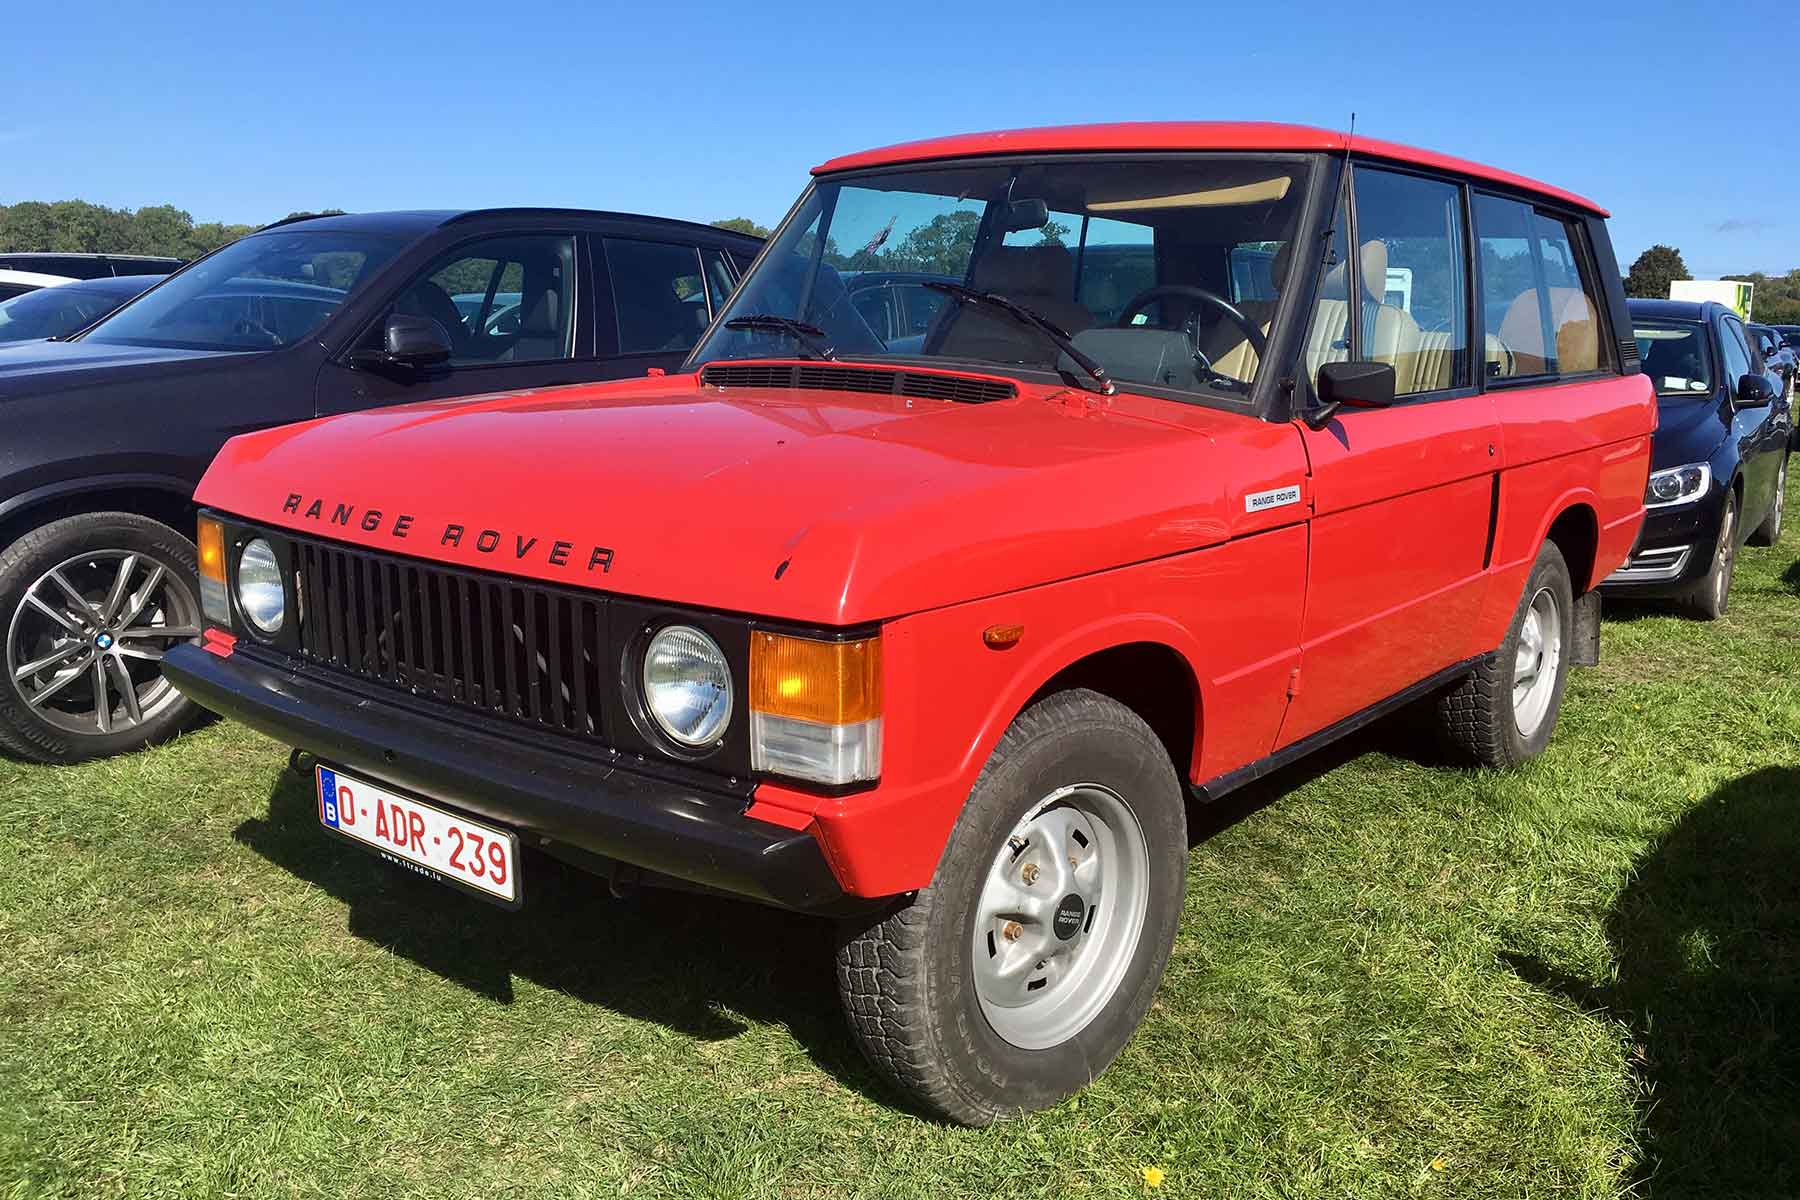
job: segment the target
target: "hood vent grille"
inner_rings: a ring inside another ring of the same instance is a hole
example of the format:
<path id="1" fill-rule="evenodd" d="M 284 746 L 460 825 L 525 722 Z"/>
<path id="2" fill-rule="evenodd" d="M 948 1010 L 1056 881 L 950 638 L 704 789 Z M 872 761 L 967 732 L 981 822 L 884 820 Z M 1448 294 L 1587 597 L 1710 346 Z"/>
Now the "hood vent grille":
<path id="1" fill-rule="evenodd" d="M 804 363 L 800 364 L 749 363 L 745 364 L 712 364 L 702 368 L 701 384 L 725 388 L 777 388 L 811 390 L 834 390 L 870 394 L 884 394 L 967 403 L 982 403 L 1013 398 L 1018 393 L 1015 385 L 1006 381 L 926 372 Z"/>

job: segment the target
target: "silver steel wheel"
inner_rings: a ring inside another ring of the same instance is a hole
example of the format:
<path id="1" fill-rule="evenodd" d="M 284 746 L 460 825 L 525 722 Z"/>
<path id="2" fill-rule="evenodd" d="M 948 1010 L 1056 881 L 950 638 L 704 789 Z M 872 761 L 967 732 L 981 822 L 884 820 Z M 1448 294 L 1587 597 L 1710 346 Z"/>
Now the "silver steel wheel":
<path id="1" fill-rule="evenodd" d="M 73 734 L 102 735 L 125 732 L 154 718 L 181 699 L 155 665 L 175 642 L 199 635 L 200 612 L 194 593 L 179 570 L 140 553 L 123 550 L 101 550 L 70 557 L 49 570 L 31 585 L 10 621 L 6 642 L 6 676 L 28 707 L 49 724 Z"/>
<path id="2" fill-rule="evenodd" d="M 1064 1042 L 1085 1028 L 1111 999 L 1134 957 L 1143 930 L 1149 895 L 1149 856 L 1142 828 L 1134 813 L 1115 792 L 1099 784 L 1085 783 L 1060 789 L 1034 805 L 1016 825 L 990 867 L 975 912 L 972 944 L 976 991 L 984 1015 L 1000 1038 L 1024 1050 L 1043 1050 Z"/>
<path id="3" fill-rule="evenodd" d="M 1556 687 L 1562 653 L 1561 619 L 1556 596 L 1550 588 L 1544 586 L 1533 596 L 1520 628 L 1513 673 L 1512 698 L 1516 725 L 1521 738 L 1530 738 L 1548 715 Z"/>

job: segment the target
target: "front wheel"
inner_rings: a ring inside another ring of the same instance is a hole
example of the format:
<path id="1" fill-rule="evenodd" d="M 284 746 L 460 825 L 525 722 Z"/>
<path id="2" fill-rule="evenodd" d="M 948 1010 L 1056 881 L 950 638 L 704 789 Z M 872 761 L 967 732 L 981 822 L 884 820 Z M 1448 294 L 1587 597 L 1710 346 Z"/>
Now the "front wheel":
<path id="1" fill-rule="evenodd" d="M 1053 1105 L 1091 1082 L 1122 1050 L 1150 1005 L 1171 949 L 1183 897 L 1187 848 L 1184 796 L 1163 743 L 1135 713 L 1097 692 L 1074 690 L 1047 697 L 1024 712 L 1004 734 L 964 807 L 930 886 L 881 918 L 846 926 L 838 954 L 839 988 L 853 1035 L 876 1070 L 922 1106 L 951 1121 L 975 1126 Z"/>
<path id="2" fill-rule="evenodd" d="M 1700 620 L 1713 621 L 1725 615 L 1729 607 L 1729 593 L 1734 579 L 1737 543 L 1736 537 L 1739 514 L 1739 503 L 1735 489 L 1727 492 L 1718 537 L 1707 573 L 1691 585 L 1677 600 L 1685 614 Z"/>
<path id="3" fill-rule="evenodd" d="M 1498 650 L 1485 656 L 1468 675 L 1438 698 L 1437 723 L 1444 743 L 1456 755 L 1477 765 L 1499 768 L 1514 767 L 1539 754 L 1549 742 L 1559 714 L 1570 663 L 1573 608 L 1572 586 L 1566 562 L 1555 543 L 1544 543 L 1529 574 L 1507 636 Z"/>
<path id="4" fill-rule="evenodd" d="M 0 749 L 40 762 L 69 763 L 137 749 L 172 736 L 198 717 L 200 711 L 160 675 L 160 659 L 169 646 L 199 635 L 201 615 L 194 582 L 197 572 L 194 544 L 163 524 L 132 514 L 111 511 L 56 520 L 23 536 L 0 556 L 0 633 L 4 633 L 4 678 L 0 680 Z"/>

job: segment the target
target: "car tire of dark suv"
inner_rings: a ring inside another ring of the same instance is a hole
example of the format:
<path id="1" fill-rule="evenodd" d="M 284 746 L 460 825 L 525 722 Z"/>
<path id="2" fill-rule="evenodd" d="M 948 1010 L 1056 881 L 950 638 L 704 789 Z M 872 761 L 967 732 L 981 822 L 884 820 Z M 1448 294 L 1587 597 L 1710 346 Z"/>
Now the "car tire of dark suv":
<path id="1" fill-rule="evenodd" d="M 1437 707 L 1438 728 L 1445 746 L 1455 756 L 1478 766 L 1510 769 L 1539 754 L 1548 743 L 1560 713 L 1573 647 L 1573 590 L 1566 561 L 1556 544 L 1547 541 L 1541 548 L 1528 577 L 1506 638 L 1496 651 L 1483 657 L 1469 674 L 1439 697 Z"/>
<path id="2" fill-rule="evenodd" d="M 56 520 L 20 537 L 0 557 L 0 655 L 6 674 L 0 681 L 0 750 L 43 763 L 71 763 L 141 748 L 171 737 L 201 718 L 202 712 L 162 678 L 157 663 L 170 646 L 199 635 L 196 550 L 190 541 L 162 523 L 125 512 L 100 512 Z"/>
<path id="3" fill-rule="evenodd" d="M 1187 852 L 1184 793 L 1166 748 L 1144 721 L 1124 705 L 1090 690 L 1071 690 L 1047 697 L 1019 716 L 1002 737 L 971 792 L 930 885 L 896 910 L 845 927 L 837 962 L 840 993 L 853 1035 L 876 1070 L 922 1106 L 950 1121 L 977 1126 L 1053 1105 L 1090 1083 L 1119 1054 L 1147 1012 L 1170 954 L 1182 906 Z"/>

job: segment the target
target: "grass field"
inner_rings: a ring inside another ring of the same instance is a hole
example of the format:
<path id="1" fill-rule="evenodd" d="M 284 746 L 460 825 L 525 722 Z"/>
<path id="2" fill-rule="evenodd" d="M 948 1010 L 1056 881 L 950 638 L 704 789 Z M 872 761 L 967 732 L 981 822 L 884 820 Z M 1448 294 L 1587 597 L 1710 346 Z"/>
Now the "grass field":
<path id="1" fill-rule="evenodd" d="M 1157 1006 L 1118 1064 L 1078 1101 L 986 1132 L 933 1125 L 896 1106 L 859 1061 L 837 1014 L 824 924 L 741 905 L 656 894 L 615 901 L 580 876 L 528 859 L 536 906 L 514 916 L 389 868 L 318 833 L 306 782 L 284 771 L 285 750 L 230 724 L 125 760 L 55 771 L 0 761 L 0 1196 L 1143 1196 L 1153 1166 L 1160 1196 L 1795 1196 L 1800 1180 L 1800 532 L 1779 549 L 1743 553 L 1731 615 L 1713 626 L 1621 610 L 1604 626 L 1604 666 L 1576 676 L 1550 753 L 1513 776 L 1435 767 L 1404 719 L 1381 726 L 1259 791 L 1198 815 L 1185 920 Z"/>

